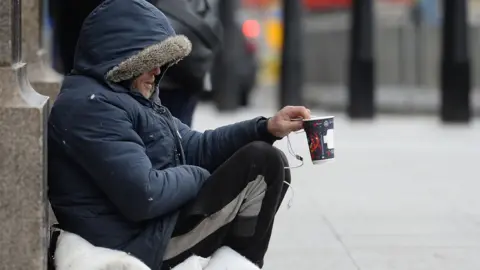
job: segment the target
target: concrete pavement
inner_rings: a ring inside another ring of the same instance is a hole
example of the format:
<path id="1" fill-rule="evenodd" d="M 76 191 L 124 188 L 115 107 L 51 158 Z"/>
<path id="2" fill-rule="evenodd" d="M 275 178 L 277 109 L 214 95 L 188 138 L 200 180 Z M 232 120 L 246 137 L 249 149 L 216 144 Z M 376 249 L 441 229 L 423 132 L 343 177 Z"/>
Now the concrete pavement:
<path id="1" fill-rule="evenodd" d="M 333 163 L 313 166 L 310 161 L 304 133 L 290 136 L 294 149 L 305 158 L 305 166 L 292 171 L 294 194 L 292 207 L 288 210 L 287 203 L 293 194 L 290 190 L 278 215 L 265 266 L 266 270 L 314 269 L 319 270 L 475 270 L 480 269 L 480 178 L 477 170 L 480 157 L 480 120 L 468 127 L 442 126 L 437 118 L 384 116 L 373 122 L 351 122 L 342 115 L 336 114 L 335 146 L 337 159 Z M 194 123 L 196 129 L 202 130 L 260 115 L 271 115 L 275 110 L 256 108 L 220 115 L 211 106 L 203 105 L 197 111 Z M 285 139 L 275 144 L 287 153 Z M 315 115 L 329 114 L 317 111 Z M 290 155 L 291 164 L 297 164 Z"/>

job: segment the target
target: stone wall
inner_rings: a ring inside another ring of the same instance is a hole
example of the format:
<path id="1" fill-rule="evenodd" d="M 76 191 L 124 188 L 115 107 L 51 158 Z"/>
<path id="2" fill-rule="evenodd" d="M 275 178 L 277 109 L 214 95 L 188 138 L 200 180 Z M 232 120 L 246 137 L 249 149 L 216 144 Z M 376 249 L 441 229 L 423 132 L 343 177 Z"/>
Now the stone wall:
<path id="1" fill-rule="evenodd" d="M 33 22 L 28 19 L 29 14 L 34 14 L 40 5 L 32 2 L 24 2 L 29 4 L 22 6 L 22 0 L 2 0 L 0 4 L 0 136 L 0 218 L 1 222 L 0 239 L 0 270 L 25 269 L 46 269 L 46 258 L 48 238 L 48 202 L 46 196 L 47 161 L 46 156 L 46 120 L 48 113 L 49 98 L 39 94 L 32 88 L 27 76 L 27 68 L 30 63 L 25 61 L 34 58 L 31 54 L 22 55 L 22 47 L 27 51 L 34 51 L 33 47 L 38 47 L 39 38 L 37 34 L 28 35 L 28 29 L 22 39 L 22 18 L 27 28 L 39 25 L 38 17 L 32 17 Z M 22 17 L 22 8 L 25 13 Z"/>
<path id="2" fill-rule="evenodd" d="M 41 37 L 42 25 L 43 21 L 41 20 L 42 4 L 42 0 L 22 0 L 22 21 L 23 25 L 22 34 L 22 45 L 25 60 L 28 64 L 28 78 L 34 89 L 41 94 L 50 97 L 51 103 L 55 100 L 60 88 L 62 77 L 51 68 L 50 65 L 49 59 L 46 54 L 46 50 L 43 46 Z"/>

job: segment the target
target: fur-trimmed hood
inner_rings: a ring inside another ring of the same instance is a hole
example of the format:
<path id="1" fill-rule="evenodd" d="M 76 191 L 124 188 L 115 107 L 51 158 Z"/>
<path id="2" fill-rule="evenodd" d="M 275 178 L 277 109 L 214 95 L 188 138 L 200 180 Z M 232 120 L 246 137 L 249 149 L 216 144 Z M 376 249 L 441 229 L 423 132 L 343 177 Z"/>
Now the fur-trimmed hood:
<path id="1" fill-rule="evenodd" d="M 178 62 L 189 54 L 191 50 L 191 43 L 185 36 L 176 34 L 165 15 L 157 8 L 145 0 L 106 0 L 85 19 L 78 41 L 75 56 L 74 71 L 108 82 L 116 83 L 129 80 L 145 72 L 157 67 Z"/>

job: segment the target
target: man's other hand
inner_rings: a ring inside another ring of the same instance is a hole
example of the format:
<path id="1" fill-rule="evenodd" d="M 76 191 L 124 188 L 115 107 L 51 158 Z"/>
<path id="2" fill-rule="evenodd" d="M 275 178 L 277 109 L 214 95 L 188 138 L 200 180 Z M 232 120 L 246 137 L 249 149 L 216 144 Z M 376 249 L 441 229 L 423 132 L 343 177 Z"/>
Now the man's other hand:
<path id="1" fill-rule="evenodd" d="M 297 131 L 303 128 L 303 124 L 302 119 L 310 119 L 310 110 L 303 106 L 286 106 L 279 111 L 271 118 L 268 121 L 267 127 L 269 132 L 273 135 L 279 138 L 282 138 L 288 134 L 293 131 Z"/>

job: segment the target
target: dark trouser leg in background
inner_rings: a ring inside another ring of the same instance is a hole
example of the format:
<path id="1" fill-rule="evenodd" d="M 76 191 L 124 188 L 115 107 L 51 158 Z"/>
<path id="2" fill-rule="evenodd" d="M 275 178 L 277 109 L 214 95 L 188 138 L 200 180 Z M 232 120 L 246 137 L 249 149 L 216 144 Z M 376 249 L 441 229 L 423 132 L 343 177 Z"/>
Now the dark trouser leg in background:
<path id="1" fill-rule="evenodd" d="M 179 89 L 174 90 L 160 90 L 159 95 L 161 101 L 163 105 L 167 107 L 174 117 L 178 118 L 181 122 L 191 127 L 194 113 L 199 99 L 199 95 L 185 90 Z"/>
<path id="2" fill-rule="evenodd" d="M 263 267 L 263 260 L 268 247 L 275 215 L 283 199 L 288 188 L 284 181 L 290 182 L 290 172 L 283 168 L 288 166 L 287 159 L 281 151 L 264 142 L 253 142 L 238 151 L 212 174 L 200 191 L 196 199 L 182 209 L 175 229 L 165 254 L 164 270 L 175 266 L 194 254 L 204 257 L 209 257 L 219 248 L 223 246 L 229 246 L 259 266 Z"/>

